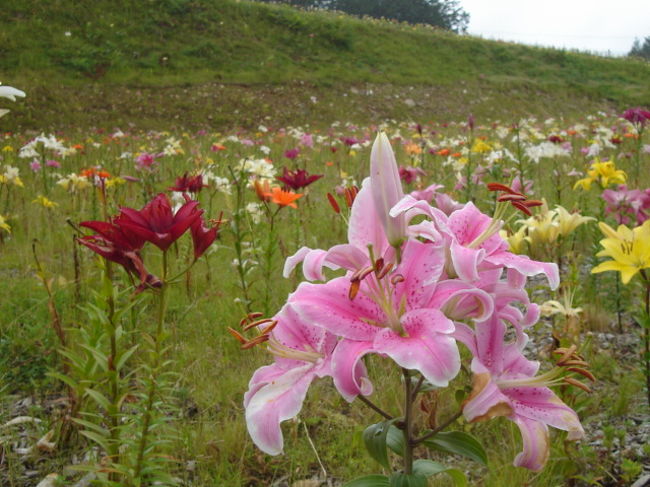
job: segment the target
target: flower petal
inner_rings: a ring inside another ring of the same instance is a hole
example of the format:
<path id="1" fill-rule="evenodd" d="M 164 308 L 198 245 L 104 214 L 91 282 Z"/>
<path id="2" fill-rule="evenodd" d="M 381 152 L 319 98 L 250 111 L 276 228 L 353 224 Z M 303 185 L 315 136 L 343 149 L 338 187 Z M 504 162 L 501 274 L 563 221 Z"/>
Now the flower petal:
<path id="1" fill-rule="evenodd" d="M 557 264 L 544 262 L 535 261 L 526 256 L 512 254 L 508 252 L 497 252 L 485 257 L 485 261 L 498 266 L 503 266 L 515 269 L 524 275 L 529 277 L 539 274 L 545 274 L 549 282 L 551 289 L 556 289 L 559 285 L 559 273 Z"/>
<path id="2" fill-rule="evenodd" d="M 271 455 L 281 454 L 283 447 L 283 438 L 280 426 L 281 422 L 295 417 L 299 412 L 305 399 L 308 388 L 315 376 L 312 363 L 288 370 L 281 370 L 276 364 L 262 368 L 255 374 L 251 380 L 245 403 L 246 411 L 245 415 L 248 431 L 255 444 L 263 451 Z"/>
<path id="3" fill-rule="evenodd" d="M 523 467 L 534 471 L 538 471 L 542 469 L 548 460 L 550 452 L 549 443 L 549 434 L 547 426 L 543 423 L 515 415 L 513 420 L 519 428 L 522 436 L 523 444 L 523 451 L 518 454 L 513 463 L 516 466 Z"/>
<path id="4" fill-rule="evenodd" d="M 432 384 L 439 387 L 446 387 L 451 379 L 455 377 L 460 369 L 460 355 L 454 338 L 446 334 L 453 329 L 453 323 L 449 320 L 438 310 L 430 309 L 407 313 L 401 318 L 402 324 L 408 336 L 403 337 L 391 330 L 386 328 L 379 332 L 374 342 L 374 347 L 377 352 L 386 354 L 403 368 L 418 370 Z"/>
<path id="5" fill-rule="evenodd" d="M 332 376 L 335 385 L 340 394 L 350 403 L 360 394 L 364 395 L 369 395 L 373 392 L 373 388 L 372 384 L 368 378 L 366 368 L 364 364 L 361 360 L 365 354 L 373 352 L 373 343 L 366 341 L 356 341 L 344 339 L 337 344 L 332 355 Z"/>
<path id="6" fill-rule="evenodd" d="M 346 277 L 340 277 L 323 284 L 301 283 L 298 288 L 289 298 L 289 302 L 304 320 L 316 326 L 322 327 L 336 335 L 354 340 L 371 341 L 379 329 L 363 320 L 370 320 L 380 323 L 384 322 L 384 315 L 375 302 L 368 298 L 360 291 L 354 300 L 349 299 L 350 280 Z M 362 281 L 362 286 L 366 285 Z"/>

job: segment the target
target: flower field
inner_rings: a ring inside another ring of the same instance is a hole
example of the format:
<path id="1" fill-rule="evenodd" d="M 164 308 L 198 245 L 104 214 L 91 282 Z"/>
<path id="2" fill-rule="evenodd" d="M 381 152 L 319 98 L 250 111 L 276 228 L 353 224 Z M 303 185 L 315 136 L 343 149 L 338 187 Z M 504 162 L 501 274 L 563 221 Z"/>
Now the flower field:
<path id="1" fill-rule="evenodd" d="M 0 388 L 0 484 L 9 486 L 100 485 L 284 486 L 569 485 L 629 486 L 650 471 L 650 176 L 650 111 L 634 107 L 622 113 L 595 113 L 576 119 L 390 121 L 364 127 L 341 121 L 328 126 L 259 127 L 223 133 L 211 130 L 154 132 L 121 129 L 44 133 L 3 133 L 0 142 Z"/>

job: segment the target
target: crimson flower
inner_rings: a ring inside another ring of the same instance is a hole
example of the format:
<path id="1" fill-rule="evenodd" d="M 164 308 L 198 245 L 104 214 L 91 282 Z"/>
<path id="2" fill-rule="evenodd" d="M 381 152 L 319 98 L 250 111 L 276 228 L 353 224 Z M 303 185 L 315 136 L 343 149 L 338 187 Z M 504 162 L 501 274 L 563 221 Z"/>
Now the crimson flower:
<path id="1" fill-rule="evenodd" d="M 174 186 L 169 188 L 170 191 L 184 192 L 197 193 L 203 188 L 208 186 L 203 184 L 203 178 L 200 174 L 193 176 L 189 176 L 186 172 L 183 176 L 176 178 Z"/>
<path id="2" fill-rule="evenodd" d="M 89 221 L 81 222 L 80 226 L 91 229 L 95 234 L 82 237 L 77 241 L 106 259 L 121 265 L 130 273 L 138 276 L 142 283 L 156 287 L 160 282 L 157 278 L 148 272 L 145 268 L 139 252 L 146 241 L 137 234 L 119 227 L 114 220 L 109 222 L 99 221 Z"/>
<path id="3" fill-rule="evenodd" d="M 284 156 L 290 160 L 294 160 L 298 157 L 300 153 L 300 149 L 298 148 L 294 148 L 284 152 Z"/>
<path id="4" fill-rule="evenodd" d="M 124 207 L 120 209 L 120 214 L 114 222 L 122 229 L 134 234 L 139 238 L 152 243 L 164 251 L 193 225 L 202 216 L 202 210 L 197 208 L 199 203 L 186 197 L 186 203 L 173 214 L 169 199 L 164 193 L 160 193 L 140 211 Z"/>
<path id="5" fill-rule="evenodd" d="M 419 177 L 427 174 L 420 168 L 416 168 L 411 166 L 399 166 L 399 173 L 400 179 L 406 183 L 406 184 L 410 184 L 415 181 Z"/>
<path id="6" fill-rule="evenodd" d="M 275 179 L 283 183 L 288 187 L 294 190 L 298 190 L 309 185 L 323 177 L 323 175 L 314 174 L 310 175 L 307 171 L 302 169 L 290 170 L 285 167 L 283 170 L 283 175 Z"/>
<path id="7" fill-rule="evenodd" d="M 650 111 L 644 109 L 640 107 L 635 107 L 627 110 L 622 114 L 622 118 L 636 125 L 645 126 L 646 123 L 650 121 Z"/>
<path id="8" fill-rule="evenodd" d="M 213 227 L 206 227 L 205 223 L 202 218 L 197 218 L 190 227 L 190 230 L 193 243 L 195 260 L 198 260 L 205 252 L 212 243 L 216 240 L 221 222 L 221 216 Z"/>

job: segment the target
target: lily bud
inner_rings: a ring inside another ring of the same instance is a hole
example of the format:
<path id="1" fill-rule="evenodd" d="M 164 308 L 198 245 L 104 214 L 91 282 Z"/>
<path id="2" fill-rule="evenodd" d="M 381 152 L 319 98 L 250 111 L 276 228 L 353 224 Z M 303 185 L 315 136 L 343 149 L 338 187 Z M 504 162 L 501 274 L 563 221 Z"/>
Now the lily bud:
<path id="1" fill-rule="evenodd" d="M 383 226 L 389 243 L 395 247 L 399 246 L 404 240 L 406 236 L 406 222 L 404 214 L 393 218 L 389 214 L 391 208 L 397 204 L 404 196 L 396 160 L 389 141 L 385 133 L 379 132 L 372 148 L 371 154 L 370 175 L 373 198 L 377 215 Z"/>

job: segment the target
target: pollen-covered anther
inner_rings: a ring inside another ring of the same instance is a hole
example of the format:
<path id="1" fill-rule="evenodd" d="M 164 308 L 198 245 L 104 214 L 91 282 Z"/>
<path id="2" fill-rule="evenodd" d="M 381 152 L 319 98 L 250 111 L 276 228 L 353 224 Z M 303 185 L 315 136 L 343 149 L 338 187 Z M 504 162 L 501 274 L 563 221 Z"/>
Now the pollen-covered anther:
<path id="1" fill-rule="evenodd" d="M 261 333 L 264 335 L 269 335 L 270 332 L 277 326 L 278 322 L 277 320 L 273 320 L 268 326 L 263 329 Z"/>
<path id="2" fill-rule="evenodd" d="M 243 331 L 247 331 L 260 325 L 271 322 L 274 320 L 267 318 L 265 319 L 257 320 L 250 323 L 249 323 L 243 327 Z"/>
<path id="3" fill-rule="evenodd" d="M 524 196 L 523 194 L 518 192 L 514 190 L 510 187 L 501 183 L 496 183 L 492 182 L 494 183 L 489 183 L 488 182 L 487 187 L 489 191 L 500 191 L 508 193 L 513 195 L 517 195 Z"/>
<path id="4" fill-rule="evenodd" d="M 528 216 L 532 216 L 532 213 L 524 203 L 525 202 L 519 201 L 510 201 L 511 205 L 517 209 L 521 211 Z"/>
<path id="5" fill-rule="evenodd" d="M 368 266 L 368 267 L 361 269 L 354 274 L 351 278 L 351 280 L 357 280 L 361 281 L 367 277 L 369 275 L 374 272 L 374 266 Z"/>
<path id="6" fill-rule="evenodd" d="M 263 312 L 250 312 L 252 313 L 248 313 L 245 317 L 240 320 L 239 325 L 243 328 L 249 321 L 253 321 L 263 316 Z"/>
<path id="7" fill-rule="evenodd" d="M 256 337 L 250 340 L 246 343 L 241 346 L 242 349 L 245 350 L 252 348 L 255 346 L 265 342 L 269 340 L 269 335 L 265 334 Z"/>
<path id="8" fill-rule="evenodd" d="M 396 284 L 404 281 L 405 279 L 403 275 L 399 274 L 398 274 L 394 276 L 390 279 L 391 284 L 396 285 Z"/>
<path id="9" fill-rule="evenodd" d="M 248 340 L 241 334 L 237 331 L 230 327 L 228 327 L 227 330 L 233 337 L 243 345 L 243 344 L 247 343 Z"/>
<path id="10" fill-rule="evenodd" d="M 392 269 L 394 265 L 391 261 L 389 263 L 385 265 L 381 271 L 377 273 L 377 279 L 380 280 L 384 278 Z"/>
<path id="11" fill-rule="evenodd" d="M 595 382 L 596 379 L 594 375 L 589 371 L 585 369 L 577 367 L 570 367 L 566 370 L 579 374 L 593 382 Z"/>
<path id="12" fill-rule="evenodd" d="M 591 389 L 585 384 L 577 380 L 570 377 L 565 377 L 564 379 L 563 377 L 563 382 L 569 385 L 577 387 L 582 390 L 588 393 L 591 393 Z"/>
<path id="13" fill-rule="evenodd" d="M 521 201 L 525 201 L 527 196 L 515 194 L 505 194 L 498 197 L 497 200 L 499 202 Z"/>
<path id="14" fill-rule="evenodd" d="M 384 262 L 385 263 L 383 258 L 378 258 L 375 262 L 374 266 L 374 270 L 376 274 L 379 274 L 382 270 L 384 266 Z"/>
<path id="15" fill-rule="evenodd" d="M 558 348 L 552 352 L 556 355 L 561 355 L 561 357 L 557 360 L 556 365 L 564 365 L 564 363 L 573 357 L 576 352 L 577 348 L 574 344 L 567 348 Z"/>
<path id="16" fill-rule="evenodd" d="M 361 281 L 357 279 L 356 280 L 352 280 L 351 283 L 348 294 L 348 298 L 351 300 L 355 300 L 354 299 L 359 292 Z"/>

